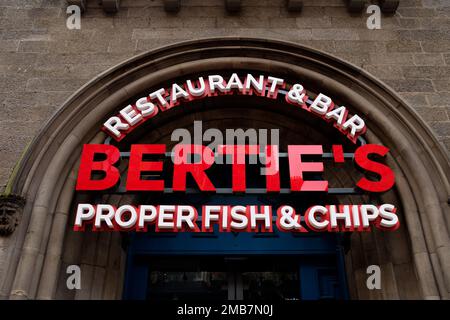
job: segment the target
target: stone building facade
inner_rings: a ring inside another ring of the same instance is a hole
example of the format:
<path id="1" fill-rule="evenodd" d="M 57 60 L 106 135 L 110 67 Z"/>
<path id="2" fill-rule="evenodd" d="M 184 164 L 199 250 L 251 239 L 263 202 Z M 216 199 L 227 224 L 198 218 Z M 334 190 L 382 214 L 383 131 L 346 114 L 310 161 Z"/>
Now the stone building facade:
<path id="1" fill-rule="evenodd" d="M 243 0 L 237 11 L 227 8 L 224 0 L 182 0 L 178 11 L 173 13 L 163 0 L 121 0 L 118 12 L 106 13 L 107 1 L 88 0 L 82 16 L 80 30 L 69 30 L 66 26 L 66 0 L 0 0 L 0 128 L 1 132 L 0 155 L 0 192 L 10 194 L 14 189 L 15 167 L 39 130 L 50 125 L 49 120 L 83 86 L 103 72 L 139 54 L 185 41 L 209 38 L 221 39 L 227 37 L 270 39 L 289 42 L 324 52 L 365 71 L 394 91 L 432 131 L 440 146 L 430 147 L 439 154 L 435 156 L 442 165 L 433 182 L 447 187 L 439 189 L 439 201 L 419 204 L 419 211 L 425 235 L 434 239 L 421 239 L 424 248 L 418 249 L 410 225 L 397 236 L 381 237 L 377 234 L 352 239 L 352 251 L 364 250 L 366 254 L 347 256 L 347 267 L 353 266 L 349 280 L 350 297 L 357 299 L 439 298 L 446 299 L 450 296 L 450 266 L 448 240 L 450 225 L 448 205 L 448 181 L 438 180 L 443 176 L 448 177 L 448 152 L 450 148 L 450 0 L 401 0 L 395 14 L 381 14 L 381 30 L 369 30 L 366 24 L 368 13 L 349 13 L 348 2 L 340 0 L 304 0 L 301 11 L 293 10 L 282 0 Z M 0 236 L 0 298 L 17 298 L 116 299 L 122 296 L 125 256 L 120 245 L 120 235 L 89 234 L 87 240 L 72 234 L 63 237 L 67 222 L 56 208 L 47 222 L 26 215 L 33 200 L 26 205 L 15 232 L 8 236 Z M 376 255 L 379 263 L 387 267 L 386 290 L 372 292 L 363 288 L 364 268 L 373 260 L 371 255 Z M 79 263 L 90 279 L 80 292 L 70 292 L 63 288 L 65 273 L 59 271 L 71 263 Z M 30 226 L 33 221 L 41 224 L 42 234 L 38 249 L 26 247 L 27 239 L 36 231 Z M 443 212 L 443 223 L 438 227 L 423 218 L 427 211 L 435 210 L 433 206 L 440 206 L 439 212 Z M 435 229 L 441 229 L 442 238 L 431 236 Z M 429 272 L 427 281 L 420 277 L 421 270 Z M 64 251 L 56 246 L 59 242 L 66 243 Z M 22 269 L 30 272 L 18 275 L 15 270 Z M 62 225 L 59 233 L 53 230 L 58 223 Z M 26 269 L 31 260 L 36 269 Z"/>

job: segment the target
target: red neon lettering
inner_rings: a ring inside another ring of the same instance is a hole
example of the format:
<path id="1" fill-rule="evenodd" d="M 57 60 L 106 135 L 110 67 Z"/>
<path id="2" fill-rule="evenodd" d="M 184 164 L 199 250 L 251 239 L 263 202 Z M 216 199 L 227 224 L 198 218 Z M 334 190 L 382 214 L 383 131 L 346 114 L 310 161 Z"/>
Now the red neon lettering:
<path id="1" fill-rule="evenodd" d="M 321 155 L 323 152 L 321 145 L 288 145 L 288 154 L 290 175 L 291 189 L 293 191 L 328 191 L 328 181 L 307 181 L 303 180 L 303 172 L 323 172 L 324 167 L 322 162 L 302 162 L 301 155 L 305 154 L 314 155 Z"/>
<path id="2" fill-rule="evenodd" d="M 228 154 L 232 156 L 232 190 L 235 192 L 245 192 L 246 188 L 246 154 L 258 154 L 259 150 L 259 145 L 223 145 L 219 147 L 219 152 L 224 154 Z"/>
<path id="3" fill-rule="evenodd" d="M 205 172 L 214 162 L 214 152 L 209 148 L 202 145 L 176 145 L 174 148 L 174 163 L 173 190 L 176 191 L 186 191 L 186 187 L 187 173 L 190 173 L 201 191 L 215 191 L 215 188 Z M 200 156 L 200 163 L 188 163 L 188 155 L 195 154 Z"/>
<path id="4" fill-rule="evenodd" d="M 164 180 L 141 180 L 141 172 L 158 171 L 163 171 L 163 161 L 143 161 L 143 155 L 148 154 L 164 154 L 167 147 L 163 144 L 157 144 L 153 145 L 149 144 L 134 144 L 131 148 L 130 154 L 128 175 L 127 178 L 126 189 L 130 191 L 164 191 Z"/>
<path id="5" fill-rule="evenodd" d="M 358 148 L 355 152 L 355 163 L 362 169 L 371 172 L 375 173 L 380 176 L 380 181 L 374 181 L 370 180 L 365 177 L 362 178 L 358 181 L 357 186 L 362 189 L 366 191 L 373 192 L 383 192 L 389 190 L 394 185 L 395 181 L 395 177 L 393 171 L 387 166 L 383 164 L 369 159 L 369 154 L 375 154 L 384 157 L 388 153 L 389 149 L 381 145 L 370 144 L 366 144 Z"/>
<path id="6" fill-rule="evenodd" d="M 266 167 L 264 169 L 264 173 L 266 177 L 266 186 L 267 192 L 280 192 L 280 184 L 279 161 L 279 154 L 278 145 L 267 145 L 265 149 L 266 159 L 266 164 L 265 162 Z"/>
<path id="7" fill-rule="evenodd" d="M 120 158 L 120 151 L 115 147 L 110 145 L 98 144 L 84 144 L 80 160 L 80 164 L 76 186 L 76 190 L 106 190 L 116 185 L 120 178 L 119 170 L 113 166 Z M 96 171 L 104 172 L 105 176 L 101 179 L 92 179 L 92 174 Z M 106 156 L 106 160 L 96 161 L 94 160 L 95 156 L 99 154 Z"/>

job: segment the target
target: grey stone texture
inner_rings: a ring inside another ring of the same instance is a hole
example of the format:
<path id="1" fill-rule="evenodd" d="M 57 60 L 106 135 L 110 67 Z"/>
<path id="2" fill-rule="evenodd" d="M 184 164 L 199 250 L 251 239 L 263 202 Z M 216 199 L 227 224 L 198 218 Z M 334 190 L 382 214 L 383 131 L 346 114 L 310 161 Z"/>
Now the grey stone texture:
<path id="1" fill-rule="evenodd" d="M 164 12 L 162 0 L 122 0 L 120 11 L 114 15 L 105 14 L 98 1 L 90 0 L 81 21 L 81 30 L 66 29 L 66 2 L 62 0 L 0 0 L 0 128 L 1 132 L 0 153 L 0 192 L 4 189 L 15 164 L 31 139 L 65 100 L 81 86 L 99 73 L 136 54 L 175 42 L 207 37 L 236 36 L 272 38 L 291 41 L 327 52 L 363 68 L 397 91 L 428 123 L 449 151 L 450 143 L 450 2 L 445 0 L 402 0 L 395 16 L 382 16 L 381 30 L 368 30 L 365 23 L 369 14 L 353 15 L 348 14 L 343 0 L 316 1 L 305 0 L 303 11 L 299 13 L 288 12 L 284 0 L 247 0 L 242 2 L 242 9 L 238 14 L 228 15 L 222 0 L 185 0 L 177 14 Z"/>
<path id="2" fill-rule="evenodd" d="M 450 10 L 448 0 L 402 0 L 398 12 L 392 17 L 382 16 L 382 30 L 367 30 L 366 25 L 367 14 L 353 16 L 348 13 L 342 0 L 305 0 L 302 13 L 288 13 L 283 0 L 244 0 L 241 12 L 232 16 L 227 13 L 222 0 L 183 0 L 181 11 L 176 14 L 164 12 L 162 0 L 121 0 L 121 9 L 116 15 L 106 15 L 96 0 L 90 0 L 81 22 L 81 30 L 67 30 L 66 25 L 65 0 L 0 0 L 0 107 L 3 115 L 0 119 L 2 138 L 0 145 L 0 192 L 4 188 L 15 164 L 31 139 L 66 99 L 85 83 L 103 71 L 132 56 L 162 46 L 180 41 L 209 37 L 237 36 L 281 39 L 309 46 L 329 53 L 363 68 L 399 93 L 431 127 L 445 146 L 450 149 L 450 85 L 449 81 L 450 53 Z M 91 234 L 83 238 L 72 232 L 66 232 L 64 251 L 60 245 L 67 219 L 68 208 L 57 209 L 52 224 L 42 224 L 52 213 L 44 200 L 51 196 L 50 188 L 59 189 L 47 183 L 48 190 L 34 203 L 29 228 L 26 220 L 16 239 L 26 238 L 31 247 L 10 243 L 12 238 L 4 238 L 0 244 L 0 274 L 15 274 L 14 270 L 7 270 L 7 262 L 20 257 L 20 264 L 10 263 L 23 271 L 12 277 L 6 277 L 0 297 L 27 297 L 80 299 L 116 298 L 120 296 L 124 264 L 119 235 Z M 448 246 L 442 246 L 443 225 L 435 225 L 434 233 L 429 230 L 428 217 L 435 223 L 439 212 L 437 201 L 418 203 L 425 229 L 434 271 L 431 267 L 423 239 L 416 240 L 422 231 L 414 201 L 408 185 L 403 181 L 402 195 L 407 198 L 405 211 L 410 219 L 409 236 L 404 229 L 389 237 L 378 232 L 353 235 L 351 250 L 346 257 L 350 284 L 351 296 L 361 298 L 436 298 L 435 288 L 427 288 L 433 281 L 424 280 L 422 296 L 412 278 L 429 279 L 444 274 L 438 268 L 448 270 L 448 260 L 439 259 Z M 83 291 L 68 293 L 61 278 L 56 287 L 52 277 L 59 268 L 58 261 L 63 269 L 71 263 L 80 264 L 83 272 Z M 383 271 L 383 291 L 369 291 L 364 287 L 367 264 L 381 264 Z M 41 277 L 27 275 L 27 267 L 35 264 L 37 270 L 45 269 Z M 70 197 L 74 181 L 68 181 L 63 198 Z M 400 162 L 411 159 L 406 151 L 397 156 Z M 443 286 L 441 298 L 448 298 L 448 290 Z M 423 193 L 435 195 L 431 188 L 423 188 Z M 51 168 L 50 173 L 61 172 L 63 168 Z M 65 145 L 73 146 L 74 142 L 68 138 Z M 388 200 L 395 199 L 395 195 L 387 194 Z M 434 244 L 433 234 L 440 242 Z M 418 276 L 419 270 L 429 270 Z M 443 279 L 437 279 L 436 283 L 443 284 Z M 410 240 L 415 246 L 407 247 Z M 60 201 L 68 206 L 69 201 Z M 21 256 L 15 250 L 22 250 Z"/>

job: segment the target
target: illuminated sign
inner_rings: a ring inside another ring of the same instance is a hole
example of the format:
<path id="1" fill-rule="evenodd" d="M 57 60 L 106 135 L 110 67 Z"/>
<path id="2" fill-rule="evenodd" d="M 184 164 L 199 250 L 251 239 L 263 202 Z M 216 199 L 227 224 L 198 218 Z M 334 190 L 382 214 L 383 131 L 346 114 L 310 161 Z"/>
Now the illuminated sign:
<path id="1" fill-rule="evenodd" d="M 287 168 L 279 166 L 281 154 L 278 145 L 240 144 L 236 145 L 222 144 L 215 149 L 199 144 L 177 144 L 171 151 L 163 144 L 133 144 L 127 153 L 129 161 L 122 163 L 121 151 L 112 144 L 85 144 L 82 150 L 76 188 L 80 192 L 107 192 L 118 188 L 121 183 L 126 193 L 146 192 L 161 193 L 188 193 L 188 179 L 194 182 L 196 191 L 213 194 L 220 191 L 208 170 L 218 166 L 231 166 L 228 189 L 230 194 L 240 194 L 250 192 L 252 188 L 247 187 L 246 158 L 250 156 L 262 156 L 261 173 L 264 177 L 258 189 L 271 194 L 309 192 L 324 194 L 331 193 L 328 181 L 316 178 L 327 170 L 321 158 L 325 154 L 323 145 L 289 145 L 283 155 L 287 160 Z M 215 226 L 221 232 L 274 232 L 274 228 L 284 232 L 315 232 L 368 231 L 372 225 L 383 230 L 396 230 L 400 224 L 393 204 L 338 204 L 313 205 L 303 212 L 298 212 L 290 205 L 280 205 L 275 208 L 269 205 L 205 205 L 198 207 L 183 204 L 123 205 L 116 207 L 109 204 L 78 203 L 73 230 L 82 231 L 88 226 L 94 231 L 147 231 L 149 226 L 154 226 L 155 232 L 213 232 Z M 300 84 L 287 85 L 283 79 L 270 76 L 254 76 L 248 73 L 243 80 L 234 72 L 227 81 L 220 75 L 213 75 L 180 84 L 173 84 L 170 89 L 159 89 L 127 106 L 106 121 L 102 129 L 119 142 L 132 130 L 149 119 L 178 105 L 182 102 L 211 96 L 236 94 L 253 95 L 275 99 L 282 89 L 286 102 L 320 117 L 335 127 L 354 143 L 366 129 L 365 121 L 357 115 L 350 116 L 344 106 L 335 106 L 331 98 L 321 93 L 311 100 L 307 95 L 305 88 Z M 356 168 L 364 173 L 351 188 L 367 193 L 381 193 L 391 189 L 395 182 L 394 172 L 381 161 L 390 150 L 382 145 L 363 144 L 358 146 L 351 158 Z M 344 163 L 343 145 L 333 145 L 330 152 L 335 163 Z M 288 186 L 282 186 L 280 175 L 283 170 L 288 171 Z M 226 165 L 216 159 L 218 155 L 228 158 Z M 170 168 L 163 165 L 165 161 L 170 163 Z M 314 179 L 308 178 L 312 174 L 316 175 Z"/>
<path id="2" fill-rule="evenodd" d="M 286 91 L 285 99 L 288 104 L 299 107 L 320 117 L 324 120 L 334 125 L 340 132 L 344 134 L 353 142 L 367 129 L 363 119 L 357 115 L 349 115 L 346 106 L 336 106 L 331 98 L 320 92 L 308 106 L 307 102 L 308 98 L 305 87 L 298 83 L 289 86 L 284 79 L 271 76 L 254 76 L 248 73 L 243 80 L 234 72 L 227 81 L 220 75 L 211 75 L 206 78 L 200 77 L 195 80 L 188 80 L 182 84 L 174 83 L 169 89 L 161 88 L 144 97 L 137 99 L 134 104 L 130 104 L 120 110 L 118 114 L 107 119 L 104 123 L 102 129 L 116 140 L 119 141 L 141 124 L 154 117 L 160 112 L 164 112 L 185 102 L 212 96 L 229 95 L 255 95 L 272 99 L 276 99 L 280 90 Z"/>

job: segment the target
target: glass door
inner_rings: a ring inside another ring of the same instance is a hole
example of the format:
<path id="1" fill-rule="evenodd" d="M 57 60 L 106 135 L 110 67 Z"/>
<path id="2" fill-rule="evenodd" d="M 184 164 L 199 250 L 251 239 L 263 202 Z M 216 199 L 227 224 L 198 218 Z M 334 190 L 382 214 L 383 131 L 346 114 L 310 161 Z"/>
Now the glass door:
<path id="1" fill-rule="evenodd" d="M 156 300 L 199 300 L 203 301 L 238 300 L 295 300 L 300 298 L 300 288 L 299 265 L 289 257 L 284 258 L 270 259 L 270 257 L 255 258 L 239 257 L 188 257 L 168 258 L 154 257 L 149 268 L 147 299 Z"/>

